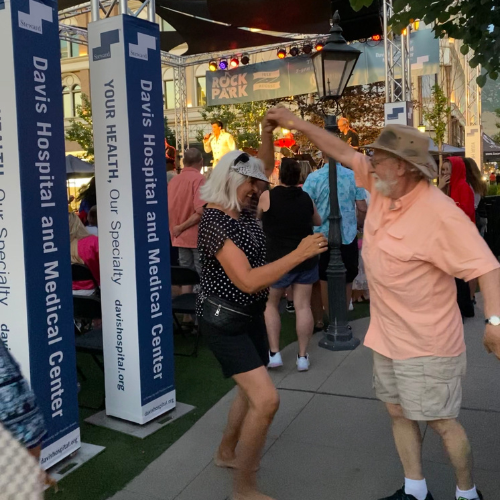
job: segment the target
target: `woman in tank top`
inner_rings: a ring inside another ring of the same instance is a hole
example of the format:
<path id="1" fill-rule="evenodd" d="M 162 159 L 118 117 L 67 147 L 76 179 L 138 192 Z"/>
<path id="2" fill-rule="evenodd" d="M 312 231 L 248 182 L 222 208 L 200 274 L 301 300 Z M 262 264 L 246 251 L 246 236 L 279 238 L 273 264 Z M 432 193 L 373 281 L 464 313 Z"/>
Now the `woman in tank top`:
<path id="1" fill-rule="evenodd" d="M 311 198 L 299 186 L 301 175 L 301 166 L 296 160 L 286 158 L 282 161 L 280 173 L 280 186 L 263 193 L 260 199 L 258 212 L 263 224 L 263 228 L 266 238 L 267 260 L 272 263 L 295 250 L 303 238 L 313 234 L 313 225 L 321 225 L 321 219 Z M 304 262 L 293 269 L 271 286 L 269 297 L 266 308 L 265 316 L 270 348 L 268 368 L 278 367 L 283 365 L 279 349 L 279 342 L 281 326 L 281 319 L 279 311 L 279 304 L 285 289 L 291 286 L 293 291 L 293 297 L 296 316 L 296 324 L 299 349 L 296 363 L 298 371 L 307 371 L 310 365 L 307 350 L 308 344 L 313 332 L 314 322 L 311 307 L 312 286 L 318 279 L 318 259 L 315 257 Z"/>

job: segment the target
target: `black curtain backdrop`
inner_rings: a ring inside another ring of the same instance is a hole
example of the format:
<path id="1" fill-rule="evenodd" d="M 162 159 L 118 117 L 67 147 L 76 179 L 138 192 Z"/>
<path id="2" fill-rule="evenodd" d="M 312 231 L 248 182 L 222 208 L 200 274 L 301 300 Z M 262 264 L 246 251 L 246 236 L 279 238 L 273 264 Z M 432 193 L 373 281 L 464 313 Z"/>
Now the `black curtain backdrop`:
<path id="1" fill-rule="evenodd" d="M 293 0 L 157 0 L 156 6 L 158 15 L 175 28 L 176 32 L 164 32 L 161 36 L 161 48 L 166 52 L 186 41 L 189 48 L 185 55 L 189 55 L 217 51 L 229 51 L 282 42 L 291 43 L 289 39 L 237 29 L 243 27 L 286 33 L 323 34 L 328 33 L 332 2 L 328 0 L 310 0 L 306 2 Z M 359 12 L 354 12 L 348 0 L 333 0 L 333 8 L 339 11 L 344 36 L 348 42 L 370 37 L 382 33 L 381 12 L 381 0 L 377 0 L 368 8 L 364 8 Z M 59 10 L 80 5 L 83 0 L 59 0 Z M 231 25 L 226 26 L 212 21 Z"/>

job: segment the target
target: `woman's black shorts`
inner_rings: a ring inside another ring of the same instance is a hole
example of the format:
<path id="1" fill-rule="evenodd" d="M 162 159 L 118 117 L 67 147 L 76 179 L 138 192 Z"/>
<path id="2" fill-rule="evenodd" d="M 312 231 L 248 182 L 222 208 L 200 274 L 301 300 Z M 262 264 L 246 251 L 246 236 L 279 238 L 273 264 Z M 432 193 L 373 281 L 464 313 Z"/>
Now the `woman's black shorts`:
<path id="1" fill-rule="evenodd" d="M 217 328 L 203 320 L 203 318 L 199 318 L 201 333 L 207 339 L 209 347 L 221 365 L 224 377 L 228 378 L 238 374 L 247 372 L 263 366 L 267 367 L 269 360 L 269 346 L 266 327 L 263 313 L 258 313 L 245 331 L 235 332 L 231 335 L 220 333 Z"/>

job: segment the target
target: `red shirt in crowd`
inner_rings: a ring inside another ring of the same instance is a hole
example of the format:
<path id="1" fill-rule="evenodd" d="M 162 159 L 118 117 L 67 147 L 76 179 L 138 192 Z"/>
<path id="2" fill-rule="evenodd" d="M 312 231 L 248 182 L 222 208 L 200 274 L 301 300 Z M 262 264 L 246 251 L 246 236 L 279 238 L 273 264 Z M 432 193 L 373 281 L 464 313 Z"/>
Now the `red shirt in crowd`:
<path id="1" fill-rule="evenodd" d="M 474 193 L 471 187 L 466 180 L 466 168 L 463 159 L 458 157 L 450 157 L 446 159 L 452 164 L 452 171 L 450 181 L 450 197 L 455 201 L 456 205 L 462 209 L 471 220 L 471 221 L 475 223 L 475 212 Z"/>

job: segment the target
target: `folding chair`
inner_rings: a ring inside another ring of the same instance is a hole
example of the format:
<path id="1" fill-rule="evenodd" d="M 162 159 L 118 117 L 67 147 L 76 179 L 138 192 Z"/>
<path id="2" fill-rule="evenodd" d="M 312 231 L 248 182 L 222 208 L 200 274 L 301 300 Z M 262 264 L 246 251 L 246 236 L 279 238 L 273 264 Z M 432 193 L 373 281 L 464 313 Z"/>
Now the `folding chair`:
<path id="1" fill-rule="evenodd" d="M 100 298 L 97 296 L 77 296 L 73 295 L 73 300 L 75 327 L 75 347 L 77 352 L 90 354 L 100 370 L 104 373 L 104 364 L 101 359 L 103 356 L 103 337 L 102 328 L 88 329 L 88 325 L 92 325 L 92 320 L 101 319 L 102 315 Z M 83 381 L 87 379 L 80 367 L 77 364 L 77 370 Z M 104 405 L 104 399 L 99 407 L 85 407 L 92 409 L 101 409 Z"/>
<path id="2" fill-rule="evenodd" d="M 175 326 L 178 331 L 184 335 L 184 332 L 181 324 L 175 314 L 191 315 L 196 317 L 196 305 L 197 293 L 185 293 L 172 298 L 172 309 Z M 200 284 L 200 279 L 198 273 L 192 269 L 176 266 L 171 266 L 171 282 L 173 286 L 194 286 Z M 197 356 L 200 336 L 199 328 L 195 328 L 195 345 L 193 350 L 190 354 L 180 353 L 175 353 L 175 355 L 182 356 Z"/>
<path id="3" fill-rule="evenodd" d="M 71 264 L 72 278 L 72 282 L 83 281 L 91 281 L 94 283 L 94 287 L 96 291 L 95 295 L 100 296 L 100 288 L 92 273 L 88 267 L 84 265 L 80 264 Z"/>

